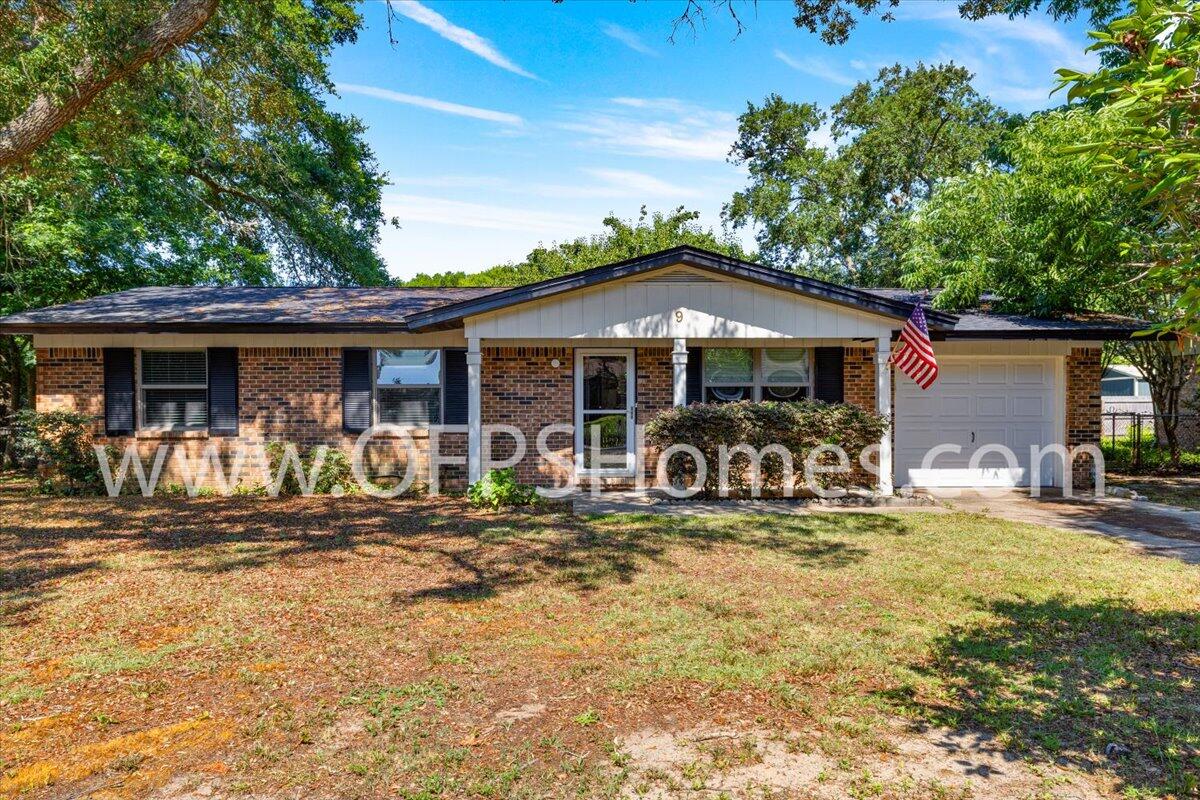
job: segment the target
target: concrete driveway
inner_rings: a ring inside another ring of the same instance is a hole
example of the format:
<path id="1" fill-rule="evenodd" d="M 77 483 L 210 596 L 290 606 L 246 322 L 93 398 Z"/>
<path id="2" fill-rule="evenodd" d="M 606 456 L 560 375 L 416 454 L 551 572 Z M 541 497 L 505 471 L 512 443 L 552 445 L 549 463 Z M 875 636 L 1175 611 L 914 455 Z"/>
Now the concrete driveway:
<path id="1" fill-rule="evenodd" d="M 1060 496 L 1044 495 L 1039 498 L 1030 497 L 1027 490 L 1017 490 L 983 493 L 964 490 L 959 497 L 942 501 L 951 508 L 1062 529 L 1089 532 L 1123 539 L 1150 553 L 1177 558 L 1191 564 L 1200 564 L 1200 512 L 1154 503 L 1109 497 L 1098 500 L 1067 500 Z"/>

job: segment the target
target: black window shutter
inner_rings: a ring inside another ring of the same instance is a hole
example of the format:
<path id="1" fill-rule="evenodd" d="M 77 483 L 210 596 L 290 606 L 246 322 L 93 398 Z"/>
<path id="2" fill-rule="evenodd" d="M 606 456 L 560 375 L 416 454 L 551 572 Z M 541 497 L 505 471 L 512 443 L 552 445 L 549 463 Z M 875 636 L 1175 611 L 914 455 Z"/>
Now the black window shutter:
<path id="1" fill-rule="evenodd" d="M 343 427 L 346 432 L 359 433 L 371 427 L 371 379 L 369 350 L 364 348 L 348 348 L 343 350 L 343 370 L 342 389 Z"/>
<path id="2" fill-rule="evenodd" d="M 830 403 L 842 403 L 844 399 L 844 347 L 816 347 L 814 361 L 815 376 L 814 395 L 815 399 Z"/>
<path id="3" fill-rule="evenodd" d="M 444 423 L 448 425 L 464 425 L 468 423 L 468 387 L 466 353 L 465 349 L 448 349 L 443 350 L 443 397 Z"/>
<path id="4" fill-rule="evenodd" d="M 239 430 L 238 409 L 238 348 L 208 348 L 208 415 L 210 435 L 223 436 L 236 436 Z"/>
<path id="5" fill-rule="evenodd" d="M 697 347 L 688 347 L 687 352 L 686 381 L 686 404 L 698 403 L 703 401 L 703 380 L 702 376 L 703 348 Z"/>
<path id="6" fill-rule="evenodd" d="M 105 403 L 105 432 L 108 436 L 133 434 L 135 429 L 134 378 L 135 373 L 134 364 L 135 352 L 133 348 L 103 348 L 103 360 Z"/>

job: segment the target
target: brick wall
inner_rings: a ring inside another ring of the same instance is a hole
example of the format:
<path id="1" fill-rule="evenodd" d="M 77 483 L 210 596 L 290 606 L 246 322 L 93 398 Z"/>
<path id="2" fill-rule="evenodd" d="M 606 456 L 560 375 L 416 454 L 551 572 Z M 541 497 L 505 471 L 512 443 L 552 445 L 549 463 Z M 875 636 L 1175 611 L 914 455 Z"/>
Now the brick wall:
<path id="1" fill-rule="evenodd" d="M 1066 446 L 1070 448 L 1085 444 L 1099 445 L 1101 434 L 1101 348 L 1073 348 L 1065 360 L 1066 392 Z M 1091 457 L 1085 455 L 1075 459 L 1072 467 L 1074 488 L 1090 488 L 1094 486 L 1094 463 Z"/>
<path id="2" fill-rule="evenodd" d="M 239 433 L 237 437 L 209 437 L 206 432 L 143 432 L 133 437 L 110 437 L 104 436 L 103 353 L 100 348 L 66 349 L 42 349 L 37 352 L 37 410 L 77 410 L 95 415 L 97 441 L 123 450 L 133 443 L 145 464 L 150 464 L 158 447 L 166 444 L 183 451 L 189 460 L 197 460 L 211 442 L 225 463 L 230 463 L 236 446 L 281 441 L 294 443 L 301 449 L 323 444 L 350 454 L 358 435 L 343 433 L 341 402 L 342 358 L 341 348 L 240 348 L 239 353 Z M 384 437 L 375 437 L 365 451 L 367 474 L 404 474 L 409 453 Z M 417 483 L 430 482 L 430 441 L 427 431 L 413 430 Z M 460 490 L 466 487 L 466 465 L 443 465 L 439 471 L 442 489 Z M 466 433 L 443 433 L 437 449 L 442 456 L 467 456 Z M 165 463 L 162 482 L 180 482 L 183 477 L 173 454 Z M 258 467 L 248 463 L 243 471 L 242 483 L 259 483 Z"/>
<path id="3" fill-rule="evenodd" d="M 569 480 L 571 469 L 553 463 L 538 455 L 537 434 L 547 425 L 558 423 L 573 424 L 574 410 L 573 349 L 561 347 L 524 347 L 486 348 L 482 349 L 481 404 L 482 425 L 505 424 L 515 426 L 524 433 L 527 446 L 525 456 L 515 468 L 520 481 L 541 486 L 554 486 Z M 573 460 L 574 443 L 572 434 L 558 433 L 548 439 L 549 449 L 568 464 Z M 496 434 L 492 447 L 492 460 L 510 457 L 514 453 L 510 437 Z M 559 360 L 559 367 L 552 366 L 553 359 Z"/>
<path id="4" fill-rule="evenodd" d="M 875 347 L 848 347 L 844 349 L 844 364 L 843 368 L 844 388 L 844 401 L 870 411 L 876 411 L 876 392 Z"/>
<path id="5" fill-rule="evenodd" d="M 636 424 L 645 426 L 660 413 L 673 407 L 673 371 L 672 350 L 668 348 L 638 348 L 637 353 L 637 401 Z M 644 453 L 643 470 L 648 485 L 653 485 L 656 478 L 657 460 L 657 450 L 647 445 Z"/>
<path id="6" fill-rule="evenodd" d="M 93 415 L 96 419 L 96 430 L 102 433 L 104 412 L 103 389 L 103 370 L 102 351 L 98 348 L 59 348 L 55 349 L 37 349 L 36 354 L 36 409 L 41 412 L 56 411 L 75 411 Z"/>

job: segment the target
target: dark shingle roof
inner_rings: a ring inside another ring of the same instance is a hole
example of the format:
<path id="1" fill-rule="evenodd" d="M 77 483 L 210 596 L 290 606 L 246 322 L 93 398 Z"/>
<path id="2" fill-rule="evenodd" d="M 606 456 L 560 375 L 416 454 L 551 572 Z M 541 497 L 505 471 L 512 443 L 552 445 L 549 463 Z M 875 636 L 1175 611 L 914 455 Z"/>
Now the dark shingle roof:
<path id="1" fill-rule="evenodd" d="M 1102 339 L 1127 338 L 1133 333 L 1150 327 L 1148 323 L 1127 317 L 1096 312 L 1071 314 L 1055 318 L 1040 318 L 1027 315 L 999 313 L 981 310 L 967 310 L 958 313 L 959 320 L 950 336 L 954 338 L 1076 338 L 1081 339 L 1098 338 Z M 913 303 L 929 297 L 927 293 L 898 288 L 873 288 L 866 291 L 883 297 Z"/>
<path id="2" fill-rule="evenodd" d="M 407 288 L 258 287 L 145 287 L 0 318 L 0 333 L 61 332 L 302 332 L 405 331 L 416 328 L 453 327 L 464 315 L 534 299 L 519 292 L 529 287 Z M 1124 338 L 1148 326 L 1143 322 L 1113 315 L 1081 314 L 1052 319 L 974 310 L 954 316 L 931 312 L 935 338 L 1024 338 L 1101 339 Z M 795 290 L 821 295 L 832 301 L 869 308 L 873 302 L 894 315 L 925 298 L 925 294 L 902 289 L 851 289 L 805 279 Z M 792 274 L 737 262 L 732 266 L 747 272 L 751 279 L 765 280 L 777 273 L 780 281 L 798 281 Z M 577 275 L 533 285 L 547 287 L 551 294 L 572 289 Z M 678 249 L 638 259 L 639 267 L 649 260 L 672 262 Z M 720 256 L 690 249 L 688 255 L 703 264 Z M 712 268 L 726 268 L 723 261 Z"/>
<path id="3" fill-rule="evenodd" d="M 217 330 L 221 331 L 319 328 L 323 330 L 387 329 L 405 330 L 405 317 L 426 309 L 476 298 L 501 290 L 496 287 L 439 288 L 227 287 L 143 287 L 67 304 L 30 311 L 0 318 L 0 330 L 74 329 L 79 330 Z"/>

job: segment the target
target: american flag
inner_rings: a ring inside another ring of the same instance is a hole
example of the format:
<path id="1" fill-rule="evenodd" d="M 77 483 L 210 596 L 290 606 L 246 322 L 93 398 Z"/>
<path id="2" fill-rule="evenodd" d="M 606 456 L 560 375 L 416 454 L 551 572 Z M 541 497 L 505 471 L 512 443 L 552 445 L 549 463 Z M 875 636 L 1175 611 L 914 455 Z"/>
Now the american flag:
<path id="1" fill-rule="evenodd" d="M 924 390 L 928 389 L 938 377 L 938 368 L 931 342 L 922 305 L 918 302 L 912 314 L 901 331 L 898 345 L 892 356 L 892 363 Z"/>

